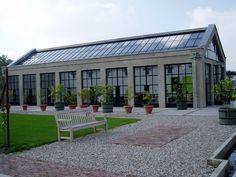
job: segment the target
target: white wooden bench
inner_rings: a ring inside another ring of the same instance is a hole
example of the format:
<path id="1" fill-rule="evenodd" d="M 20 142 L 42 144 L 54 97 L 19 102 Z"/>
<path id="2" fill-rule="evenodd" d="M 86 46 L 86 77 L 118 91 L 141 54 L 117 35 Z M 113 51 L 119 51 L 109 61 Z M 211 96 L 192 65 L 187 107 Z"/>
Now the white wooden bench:
<path id="1" fill-rule="evenodd" d="M 96 131 L 96 126 L 104 125 L 105 126 L 104 128 L 106 132 L 108 128 L 108 125 L 106 117 L 104 115 L 104 120 L 100 121 L 96 121 L 95 116 L 92 110 L 92 108 L 88 107 L 90 108 L 85 108 L 73 110 L 60 111 L 56 111 L 55 113 L 55 117 L 57 126 L 58 134 L 58 141 L 60 141 L 62 139 L 68 139 L 72 141 L 73 139 L 73 132 L 82 129 L 92 127 L 94 128 L 94 131 Z M 69 137 L 61 136 L 62 131 L 63 132 L 69 132 L 70 134 L 70 136 Z"/>

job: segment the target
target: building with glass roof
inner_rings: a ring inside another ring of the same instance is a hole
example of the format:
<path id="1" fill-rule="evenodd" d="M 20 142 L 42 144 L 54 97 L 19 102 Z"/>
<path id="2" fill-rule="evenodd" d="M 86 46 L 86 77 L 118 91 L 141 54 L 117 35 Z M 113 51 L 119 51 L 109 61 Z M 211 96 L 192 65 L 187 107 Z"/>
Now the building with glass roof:
<path id="1" fill-rule="evenodd" d="M 113 100 L 114 106 L 123 106 L 126 87 L 132 87 L 136 97 L 130 102 L 135 106 L 143 106 L 142 94 L 145 90 L 150 92 L 153 97 L 153 105 L 160 107 L 174 107 L 176 104 L 176 97 L 175 84 L 178 79 L 184 80 L 184 84 L 187 91 L 187 97 L 189 107 L 199 108 L 218 103 L 220 100 L 214 96 L 211 90 L 216 82 L 225 77 L 225 62 L 226 58 L 223 50 L 217 30 L 215 25 L 208 25 L 208 27 L 161 33 L 137 36 L 115 39 L 51 48 L 41 49 L 33 49 L 9 65 L 9 89 L 11 93 L 10 101 L 12 105 L 16 105 L 23 104 L 23 100 L 27 97 L 29 105 L 40 105 L 40 96 L 44 96 L 48 105 L 53 105 L 54 101 L 50 96 L 50 92 L 49 87 L 62 83 L 67 93 L 74 95 L 74 99 L 80 104 L 84 101 L 79 98 L 77 94 L 82 88 L 91 88 L 97 85 L 113 85 Z"/>

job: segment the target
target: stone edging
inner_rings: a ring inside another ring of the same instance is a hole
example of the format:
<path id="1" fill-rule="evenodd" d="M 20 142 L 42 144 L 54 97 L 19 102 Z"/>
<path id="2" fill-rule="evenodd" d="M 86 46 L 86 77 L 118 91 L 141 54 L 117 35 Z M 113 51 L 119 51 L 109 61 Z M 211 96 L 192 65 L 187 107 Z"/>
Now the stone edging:
<path id="1" fill-rule="evenodd" d="M 214 172 L 212 173 L 211 177 L 225 177 L 227 174 L 229 167 L 229 165 L 228 160 L 223 159 L 225 158 L 225 157 L 231 149 L 232 148 L 233 148 L 236 143 L 236 133 L 234 133 L 215 151 L 212 157 L 211 157 L 207 160 L 207 164 L 212 166 L 216 168 Z"/>

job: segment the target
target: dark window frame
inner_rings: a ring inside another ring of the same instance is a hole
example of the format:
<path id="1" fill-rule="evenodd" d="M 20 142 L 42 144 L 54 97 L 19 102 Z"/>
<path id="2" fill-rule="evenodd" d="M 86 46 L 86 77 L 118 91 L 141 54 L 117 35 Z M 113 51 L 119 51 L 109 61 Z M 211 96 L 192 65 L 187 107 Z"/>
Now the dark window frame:
<path id="1" fill-rule="evenodd" d="M 19 105 L 20 103 L 19 87 L 19 75 L 10 75 L 12 76 L 8 76 L 8 83 L 9 97 L 9 101 L 11 105 Z"/>
<path id="2" fill-rule="evenodd" d="M 65 95 L 64 101 L 67 106 L 68 104 L 68 103 L 66 99 L 67 94 L 68 95 L 72 95 L 72 99 L 74 103 L 77 103 L 77 77 L 76 79 L 77 72 L 75 71 L 64 71 L 59 73 L 60 83 L 63 85 L 65 93 L 64 97 Z M 72 79 L 71 77 L 72 75 Z"/>
<path id="3" fill-rule="evenodd" d="M 144 87 L 144 91 L 146 86 L 153 88 L 150 94 L 153 96 L 154 100 L 152 103 L 155 107 L 158 107 L 159 105 L 159 95 L 158 80 L 158 65 L 147 65 L 145 66 L 134 66 L 133 68 L 133 72 L 134 88 L 134 92 L 135 96 L 134 100 L 136 108 L 137 107 L 142 107 L 143 105 L 143 101 L 142 99 L 143 95 L 141 91 L 142 89 L 142 87 Z M 147 68 L 152 68 L 152 74 L 150 75 L 147 72 Z M 151 84 L 148 84 L 148 76 L 152 77 L 151 78 L 152 81 Z M 143 76 L 141 73 L 141 69 L 144 68 L 145 68 L 145 73 Z M 136 81 L 136 77 L 140 79 L 140 84 L 137 84 Z M 157 68 L 157 73 L 155 74 L 153 74 L 153 69 Z M 141 83 L 142 77 L 145 77 L 145 83 Z M 154 76 L 155 78 L 156 76 L 157 80 L 156 84 L 154 84 Z M 157 94 L 155 94 L 154 87 L 157 87 Z M 139 74 L 136 74 L 136 69 L 139 69 Z M 136 86 L 137 87 L 139 87 L 140 92 L 137 92 Z"/>
<path id="4" fill-rule="evenodd" d="M 91 69 L 89 70 L 82 70 L 81 73 L 81 83 L 82 89 L 87 88 L 89 88 L 100 85 L 101 83 L 101 73 L 100 69 Z M 87 74 L 86 73 L 86 78 L 84 78 L 84 74 L 85 72 L 89 72 L 91 73 L 92 71 L 92 77 L 88 77 L 87 78 Z M 89 84 L 88 85 L 89 80 L 91 80 L 92 86 L 88 86 Z M 96 83 L 93 83 L 94 79 Z M 93 77 L 94 75 L 94 73 L 96 77 Z M 84 83 L 87 82 L 87 84 Z"/>
<path id="5" fill-rule="evenodd" d="M 37 103 L 37 95 L 36 90 L 37 92 L 36 85 L 36 74 L 26 74 L 24 75 L 23 76 L 23 101 L 29 105 L 36 105 Z"/>
<path id="6" fill-rule="evenodd" d="M 50 92 L 50 88 L 51 86 L 55 87 L 55 73 L 53 72 L 49 73 L 40 73 L 40 91 L 41 97 L 44 97 L 45 101 L 46 104 L 47 102 L 47 105 L 53 105 L 55 100 L 52 97 L 51 99 Z"/>
<path id="7" fill-rule="evenodd" d="M 114 106 L 119 106 L 119 107 L 124 105 L 125 101 L 125 92 L 126 88 L 128 88 L 128 68 L 126 67 L 119 67 L 117 68 L 106 68 L 106 83 L 107 85 L 111 85 L 113 88 L 113 102 Z M 116 93 L 116 90 L 119 86 L 120 92 L 121 93 Z M 108 72 L 110 71 L 111 73 L 111 77 L 108 77 Z M 119 80 L 121 77 L 122 84 L 119 84 Z M 120 77 L 119 72 L 120 70 L 122 73 L 122 75 Z M 113 72 L 116 72 L 116 76 L 113 76 Z M 109 79 L 111 79 L 111 84 L 109 83 Z M 125 79 L 127 79 L 126 84 L 125 83 Z M 116 81 L 116 84 L 114 84 L 112 83 Z M 127 74 L 123 74 L 124 71 Z M 119 98 L 117 98 L 117 95 L 119 95 Z"/>
<path id="8" fill-rule="evenodd" d="M 165 76 L 164 74 L 165 80 L 165 95 L 166 107 L 176 107 L 176 97 L 173 86 L 172 81 L 173 76 L 177 76 L 175 77 L 179 80 L 181 77 L 191 76 L 192 79 L 192 70 L 191 68 L 191 73 L 189 72 L 187 72 L 187 68 L 186 66 L 188 65 L 192 67 L 192 63 L 177 63 L 175 64 L 165 64 L 164 66 L 164 70 Z M 193 89 L 192 91 L 192 92 L 187 94 L 186 97 L 186 98 L 190 98 L 186 101 L 188 101 L 188 105 L 189 107 L 193 107 Z M 175 73 L 172 72 L 167 74 L 167 72 L 168 68 L 166 67 L 170 67 L 177 66 L 177 72 Z M 185 71 L 181 73 L 180 70 L 181 72 L 180 67 L 185 64 Z M 171 76 L 171 84 L 167 83 L 167 76 Z M 185 83 L 186 88 L 189 84 L 193 88 L 193 84 L 192 82 L 190 83 Z M 168 86 L 170 86 L 171 90 L 171 92 L 168 92 Z M 168 96 L 171 95 L 170 97 Z"/>

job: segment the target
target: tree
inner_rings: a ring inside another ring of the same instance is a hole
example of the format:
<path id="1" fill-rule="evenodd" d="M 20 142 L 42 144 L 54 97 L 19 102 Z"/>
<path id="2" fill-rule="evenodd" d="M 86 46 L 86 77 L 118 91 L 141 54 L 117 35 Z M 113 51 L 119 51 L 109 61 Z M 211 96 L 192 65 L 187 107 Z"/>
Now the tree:
<path id="1" fill-rule="evenodd" d="M 232 80 L 233 76 L 236 76 L 236 71 L 232 71 L 228 70 L 227 72 L 226 70 L 226 74 L 230 80 L 231 78 Z"/>
<path id="2" fill-rule="evenodd" d="M 13 60 L 9 59 L 7 55 L 4 55 L 0 56 L 0 76 L 2 76 L 2 67 L 9 65 L 12 61 Z"/>
<path id="3" fill-rule="evenodd" d="M 4 84 L 4 80 L 5 80 L 3 76 L 2 75 L 2 67 L 9 65 L 12 61 L 13 60 L 9 59 L 7 55 L 4 55 L 0 56 L 0 93 L 1 95 Z"/>

